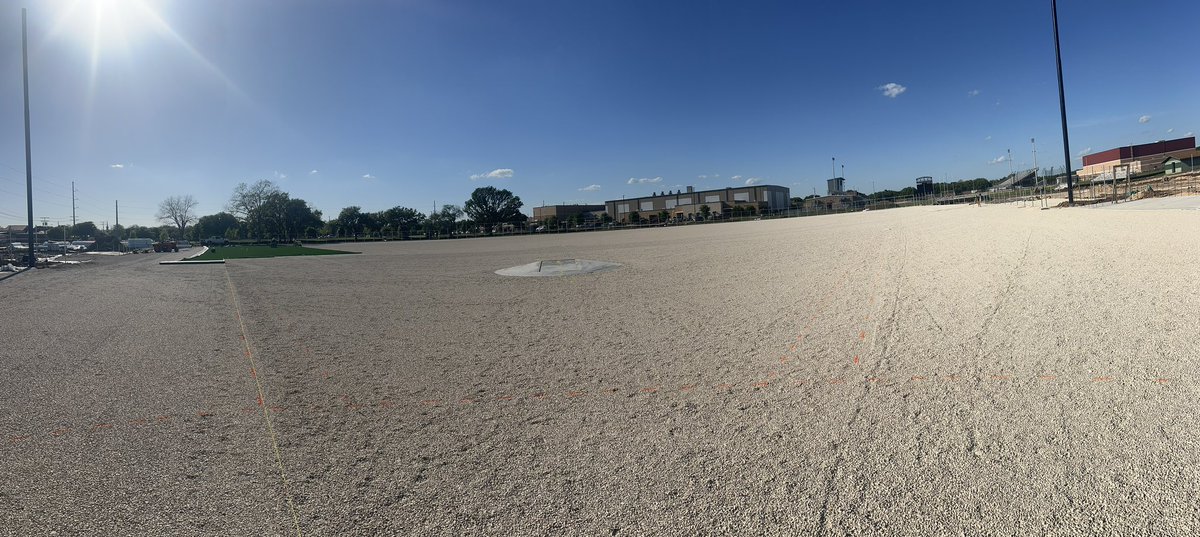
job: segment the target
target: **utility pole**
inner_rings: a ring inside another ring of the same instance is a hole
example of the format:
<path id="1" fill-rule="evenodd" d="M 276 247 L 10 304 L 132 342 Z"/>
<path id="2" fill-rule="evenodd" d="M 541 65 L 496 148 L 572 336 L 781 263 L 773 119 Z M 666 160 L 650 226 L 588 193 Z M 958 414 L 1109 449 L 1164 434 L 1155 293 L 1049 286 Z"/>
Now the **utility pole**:
<path id="1" fill-rule="evenodd" d="M 119 200 L 115 200 L 114 202 L 115 206 L 115 223 L 114 227 L 118 227 L 119 225 Z"/>
<path id="2" fill-rule="evenodd" d="M 77 224 L 76 219 L 76 194 L 75 183 L 73 180 L 71 184 L 72 192 L 72 225 L 73 229 Z"/>
<path id="3" fill-rule="evenodd" d="M 1052 0 L 1052 13 L 1058 83 L 1061 123 L 1065 164 L 1065 172 L 1068 189 L 1068 206 L 1073 206 L 1073 187 L 1066 111 L 1065 106 L 1065 96 L 1063 80 L 1057 15 L 1056 0 Z"/>
<path id="4" fill-rule="evenodd" d="M 26 160 L 28 245 L 29 255 L 28 262 L 30 267 L 36 267 L 35 235 L 32 190 L 31 159 L 29 93 L 27 42 L 26 9 L 22 7 L 22 56 L 24 103 L 25 151 Z"/>

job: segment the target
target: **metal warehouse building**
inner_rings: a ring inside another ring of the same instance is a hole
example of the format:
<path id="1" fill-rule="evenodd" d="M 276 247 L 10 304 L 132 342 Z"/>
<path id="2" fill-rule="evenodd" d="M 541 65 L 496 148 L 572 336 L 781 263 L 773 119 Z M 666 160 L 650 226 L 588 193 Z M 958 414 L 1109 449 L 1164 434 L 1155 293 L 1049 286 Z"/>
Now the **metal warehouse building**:
<path id="1" fill-rule="evenodd" d="M 1129 165 L 1132 173 L 1152 172 L 1161 169 L 1165 160 L 1169 157 L 1188 158 L 1196 153 L 1196 145 L 1195 136 L 1116 148 L 1083 156 L 1083 168 L 1078 172 L 1081 178 L 1089 179 L 1111 174 L 1114 166 L 1121 165 Z"/>
<path id="2" fill-rule="evenodd" d="M 628 222 L 632 213 L 637 212 L 642 219 L 657 220 L 661 211 L 667 211 L 673 219 L 689 219 L 703 213 L 702 207 L 707 206 L 711 214 L 727 214 L 732 212 L 735 206 L 752 206 L 758 213 L 787 210 L 789 206 L 790 189 L 774 185 L 761 185 L 697 191 L 691 186 L 687 187 L 686 191 L 664 192 L 645 197 L 605 201 L 605 210 L 616 222 Z"/>

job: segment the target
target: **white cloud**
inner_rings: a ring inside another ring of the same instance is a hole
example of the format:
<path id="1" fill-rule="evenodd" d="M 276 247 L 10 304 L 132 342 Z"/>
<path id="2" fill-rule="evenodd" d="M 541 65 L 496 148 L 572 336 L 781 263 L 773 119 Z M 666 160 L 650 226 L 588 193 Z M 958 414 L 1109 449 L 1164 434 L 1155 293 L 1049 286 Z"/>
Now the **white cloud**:
<path id="1" fill-rule="evenodd" d="M 1079 157 L 1087 154 L 1091 152 L 1092 148 L 1090 146 L 1078 152 L 1076 156 Z"/>
<path id="2" fill-rule="evenodd" d="M 968 97 L 973 97 L 978 96 L 981 92 L 977 89 L 973 89 L 973 90 L 967 92 Z"/>
<path id="3" fill-rule="evenodd" d="M 286 179 L 288 176 L 276 170 L 273 173 L 275 179 L 280 180 Z"/>
<path id="4" fill-rule="evenodd" d="M 634 184 L 659 183 L 664 179 L 660 176 L 661 177 L 647 178 L 628 178 L 627 184 L 633 185 Z"/>
<path id="5" fill-rule="evenodd" d="M 731 180 L 735 182 L 741 181 L 743 177 L 740 175 L 735 175 L 731 177 Z"/>
<path id="6" fill-rule="evenodd" d="M 698 178 L 702 180 L 710 178 L 716 179 L 721 177 L 719 174 L 711 174 L 709 175 L 699 175 Z"/>
<path id="7" fill-rule="evenodd" d="M 471 181 L 483 180 L 506 179 L 512 178 L 514 175 L 514 169 L 501 168 L 503 169 L 495 169 L 485 174 L 474 174 L 470 176 Z"/>
<path id="8" fill-rule="evenodd" d="M 117 169 L 122 169 L 126 166 L 124 164 L 116 163 L 117 164 L 112 164 L 111 163 L 110 168 Z"/>
<path id="9" fill-rule="evenodd" d="M 992 139 L 992 137 L 993 136 L 989 135 L 985 137 L 985 141 L 988 141 Z"/>
<path id="10" fill-rule="evenodd" d="M 997 164 L 1008 161 L 1007 160 L 1007 155 L 1003 155 L 989 161 L 988 163 L 991 164 Z"/>
<path id="11" fill-rule="evenodd" d="M 309 175 L 315 175 L 319 173 L 320 172 L 316 169 L 312 169 L 309 173 Z"/>
<path id="12" fill-rule="evenodd" d="M 597 184 L 592 184 L 578 189 L 579 191 L 583 191 L 592 192 L 601 190 L 601 186 Z"/>
<path id="13" fill-rule="evenodd" d="M 1190 131 L 1186 133 L 1185 136 L 1190 137 L 1194 135 L 1194 132 Z"/>
<path id="14" fill-rule="evenodd" d="M 1173 133 L 1174 132 L 1174 128 L 1168 128 L 1166 132 L 1169 134 Z"/>
<path id="15" fill-rule="evenodd" d="M 890 98 L 894 98 L 903 93 L 908 89 L 904 86 L 896 83 L 888 83 L 876 88 L 876 89 L 881 90 L 883 95 Z"/>
<path id="16" fill-rule="evenodd" d="M 377 178 L 377 177 L 369 173 L 362 175 L 363 180 L 373 180 Z"/>
<path id="17" fill-rule="evenodd" d="M 746 180 L 744 184 L 747 186 L 751 186 L 759 183 L 762 182 L 762 179 L 757 177 L 753 177 L 746 179 Z"/>
<path id="18" fill-rule="evenodd" d="M 1138 120 L 1139 123 L 1143 124 L 1147 123 L 1151 120 L 1151 116 L 1147 115 L 1142 115 Z"/>

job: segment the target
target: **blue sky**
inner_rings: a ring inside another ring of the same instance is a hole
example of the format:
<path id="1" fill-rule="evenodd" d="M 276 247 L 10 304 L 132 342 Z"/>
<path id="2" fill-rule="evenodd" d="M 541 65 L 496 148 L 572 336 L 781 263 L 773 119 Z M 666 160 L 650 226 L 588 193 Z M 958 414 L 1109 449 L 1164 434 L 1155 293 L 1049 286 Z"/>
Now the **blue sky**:
<path id="1" fill-rule="evenodd" d="M 349 204 L 376 211 L 400 204 L 426 212 L 436 203 L 462 203 L 474 188 L 488 184 L 510 189 L 530 208 L 545 203 L 594 202 L 681 187 L 714 188 L 757 182 L 789 186 L 797 196 L 822 188 L 835 156 L 851 189 L 902 188 L 923 174 L 950 180 L 1007 175 L 1006 149 L 1013 150 L 1013 167 L 1031 167 L 1030 137 L 1037 139 L 1039 165 L 1063 164 L 1049 2 L 779 2 L 552 1 L 532 2 L 229 0 L 186 1 L 50 0 L 29 5 L 35 217 L 70 221 L 70 181 L 76 181 L 79 220 L 113 221 L 113 200 L 121 200 L 121 223 L 152 224 L 157 203 L 170 195 L 193 194 L 203 215 L 221 211 L 236 183 L 268 179 L 332 216 Z M 1059 4 L 1072 153 L 1182 136 L 1200 129 L 1199 72 L 1193 67 L 1200 2 L 1064 0 Z M 0 146 L 0 224 L 25 222 L 24 149 L 21 100 L 19 6 L 7 2 L 0 17 Z"/>

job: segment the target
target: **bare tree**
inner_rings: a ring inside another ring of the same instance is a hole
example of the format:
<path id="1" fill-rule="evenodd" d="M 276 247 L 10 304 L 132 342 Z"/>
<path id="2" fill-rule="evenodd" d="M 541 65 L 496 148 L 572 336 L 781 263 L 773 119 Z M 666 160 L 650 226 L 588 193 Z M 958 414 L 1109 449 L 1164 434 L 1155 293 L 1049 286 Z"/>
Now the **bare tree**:
<path id="1" fill-rule="evenodd" d="M 163 223 L 173 225 L 177 227 L 182 235 L 188 225 L 195 221 L 197 218 L 193 210 L 199 204 L 191 194 L 184 196 L 172 196 L 160 203 L 159 209 L 156 218 Z"/>

